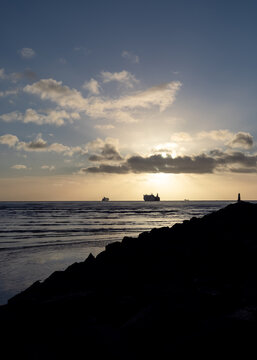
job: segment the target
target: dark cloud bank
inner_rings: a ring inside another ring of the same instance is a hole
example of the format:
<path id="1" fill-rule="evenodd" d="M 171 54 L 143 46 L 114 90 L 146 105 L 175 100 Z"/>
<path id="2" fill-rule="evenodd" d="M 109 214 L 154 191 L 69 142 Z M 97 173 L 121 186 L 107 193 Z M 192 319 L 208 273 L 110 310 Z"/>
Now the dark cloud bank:
<path id="1" fill-rule="evenodd" d="M 214 150 L 207 154 L 202 154 L 195 156 L 180 156 L 173 158 L 170 156 L 164 157 L 158 154 L 146 157 L 138 156 L 132 156 L 123 162 L 117 165 L 103 164 L 82 169 L 85 173 L 111 173 L 116 174 L 139 173 L 167 173 L 180 174 L 184 173 L 199 174 L 205 174 L 212 173 L 215 171 L 229 171 L 239 173 L 253 173 L 257 172 L 257 156 L 246 154 L 242 152 L 223 152 L 219 150 Z M 107 159 L 103 154 L 89 157 L 91 161 L 99 161 Z M 120 154 L 112 154 L 116 156 Z"/>

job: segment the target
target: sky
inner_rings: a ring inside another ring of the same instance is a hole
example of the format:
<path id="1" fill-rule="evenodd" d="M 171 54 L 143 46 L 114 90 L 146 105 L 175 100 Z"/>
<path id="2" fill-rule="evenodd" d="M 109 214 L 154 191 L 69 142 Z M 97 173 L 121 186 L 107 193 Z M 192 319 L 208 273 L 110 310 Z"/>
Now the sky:
<path id="1" fill-rule="evenodd" d="M 242 199 L 257 200 L 257 104 L 256 100 L 257 90 L 257 1 L 183 0 L 78 1 L 1 0 L 0 20 L 0 201 L 99 200 L 105 195 L 112 200 L 143 200 L 143 194 L 158 193 L 162 200 L 235 200 L 240 191 Z"/>

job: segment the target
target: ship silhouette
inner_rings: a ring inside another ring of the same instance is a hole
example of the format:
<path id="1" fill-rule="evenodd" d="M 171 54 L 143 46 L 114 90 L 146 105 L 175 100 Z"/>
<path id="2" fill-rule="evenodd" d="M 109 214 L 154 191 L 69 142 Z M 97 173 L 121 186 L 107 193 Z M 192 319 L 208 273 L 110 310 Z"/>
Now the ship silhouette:
<path id="1" fill-rule="evenodd" d="M 143 195 L 144 202 L 145 201 L 160 201 L 160 197 L 158 196 L 158 192 L 156 196 L 152 195 L 154 194 L 148 195 L 147 194 Z"/>

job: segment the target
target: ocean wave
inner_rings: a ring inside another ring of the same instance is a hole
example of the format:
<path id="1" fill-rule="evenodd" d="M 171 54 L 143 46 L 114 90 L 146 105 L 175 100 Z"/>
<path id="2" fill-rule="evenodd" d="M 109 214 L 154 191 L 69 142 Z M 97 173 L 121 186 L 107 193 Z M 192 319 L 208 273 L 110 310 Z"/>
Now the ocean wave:
<path id="1" fill-rule="evenodd" d="M 117 237 L 113 239 L 103 240 L 98 239 L 97 241 L 89 240 L 91 241 L 86 240 L 82 241 L 66 242 L 62 241 L 58 242 L 59 241 L 46 243 L 41 243 L 30 245 L 23 245 L 19 246 L 9 247 L 0 248 L 0 252 L 7 251 L 16 251 L 20 250 L 20 251 L 28 249 L 48 248 L 59 247 L 68 247 L 81 246 L 100 247 L 100 248 L 104 247 L 109 243 L 117 241 Z"/>

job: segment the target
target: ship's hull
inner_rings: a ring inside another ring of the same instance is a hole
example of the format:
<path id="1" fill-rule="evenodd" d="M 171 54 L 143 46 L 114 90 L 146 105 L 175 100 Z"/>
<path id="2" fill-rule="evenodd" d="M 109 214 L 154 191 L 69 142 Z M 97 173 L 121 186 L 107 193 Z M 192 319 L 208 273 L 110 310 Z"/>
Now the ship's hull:
<path id="1" fill-rule="evenodd" d="M 151 202 L 160 201 L 160 197 L 157 195 L 158 196 L 150 195 L 144 195 L 144 201 L 149 201 Z"/>
<path id="2" fill-rule="evenodd" d="M 160 201 L 160 199 L 152 199 L 146 200 L 148 199 L 144 199 L 144 201 L 149 202 L 153 202 Z"/>

